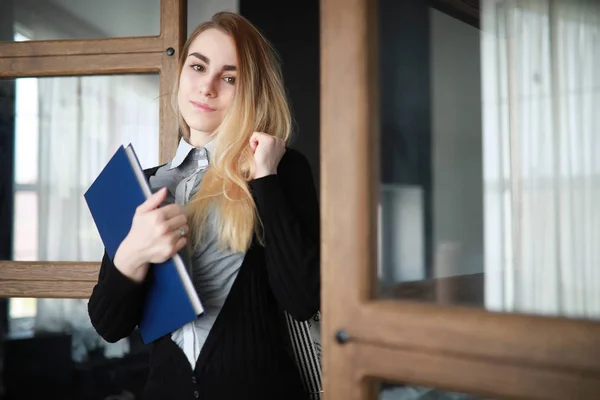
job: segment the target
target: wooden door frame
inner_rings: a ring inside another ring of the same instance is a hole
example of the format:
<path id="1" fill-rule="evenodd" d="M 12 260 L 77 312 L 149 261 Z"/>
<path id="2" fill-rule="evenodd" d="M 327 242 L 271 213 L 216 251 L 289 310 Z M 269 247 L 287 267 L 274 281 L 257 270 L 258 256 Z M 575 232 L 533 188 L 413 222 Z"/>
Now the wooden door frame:
<path id="1" fill-rule="evenodd" d="M 146 73 L 158 73 L 160 78 L 159 89 L 159 162 L 164 163 L 172 157 L 177 146 L 178 136 L 175 131 L 177 118 L 172 107 L 172 94 L 176 83 L 179 54 L 187 37 L 187 0 L 160 0 L 160 34 L 156 36 L 98 39 L 52 40 L 17 42 L 0 42 L 0 78 L 42 77 L 84 75 L 100 75 Z M 96 282 L 100 266 L 99 262 L 20 262 L 0 260 L 0 297 L 69 298 L 88 298 Z"/>
<path id="2" fill-rule="evenodd" d="M 323 350 L 324 391 L 327 400 L 375 399 L 377 379 L 499 398 L 583 399 L 600 397 L 600 322 L 489 312 L 484 310 L 404 301 L 375 300 L 377 253 L 377 196 L 379 185 L 378 122 L 377 33 L 376 0 L 321 0 L 321 189 Z M 353 162 L 339 162 L 351 156 Z"/>

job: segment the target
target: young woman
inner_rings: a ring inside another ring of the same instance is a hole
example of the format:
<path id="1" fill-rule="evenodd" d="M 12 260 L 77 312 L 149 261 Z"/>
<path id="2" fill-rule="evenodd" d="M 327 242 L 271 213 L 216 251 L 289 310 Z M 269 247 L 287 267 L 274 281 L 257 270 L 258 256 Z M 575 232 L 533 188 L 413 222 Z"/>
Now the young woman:
<path id="1" fill-rule="evenodd" d="M 289 339 L 283 317 L 284 310 L 298 320 L 307 320 L 318 311 L 320 303 L 319 234 L 319 209 L 309 163 L 300 153 L 286 147 L 291 128 L 291 119 L 278 62 L 268 42 L 247 20 L 233 13 L 218 13 L 210 21 L 199 26 L 184 45 L 180 59 L 176 99 L 180 122 L 180 143 L 175 156 L 168 164 L 145 171 L 155 194 L 138 208 L 129 233 L 112 260 L 104 256 L 98 282 L 89 301 L 90 318 L 98 333 L 108 341 L 114 342 L 128 336 L 140 321 L 148 270 L 179 252 L 187 253 L 193 282 L 206 310 L 201 317 L 152 343 L 151 368 L 143 399 L 220 399 L 308 399 L 292 356 L 286 349 Z"/>

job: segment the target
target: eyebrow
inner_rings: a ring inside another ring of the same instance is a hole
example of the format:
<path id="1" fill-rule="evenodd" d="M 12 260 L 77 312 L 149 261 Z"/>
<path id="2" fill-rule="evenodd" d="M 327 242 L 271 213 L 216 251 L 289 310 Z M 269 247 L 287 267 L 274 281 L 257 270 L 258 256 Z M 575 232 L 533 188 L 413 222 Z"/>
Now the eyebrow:
<path id="1" fill-rule="evenodd" d="M 193 56 L 199 59 L 209 65 L 210 65 L 210 59 L 207 57 L 197 52 L 193 52 L 188 55 L 188 57 Z M 236 71 L 237 67 L 233 65 L 224 65 L 223 67 L 223 71 Z"/>

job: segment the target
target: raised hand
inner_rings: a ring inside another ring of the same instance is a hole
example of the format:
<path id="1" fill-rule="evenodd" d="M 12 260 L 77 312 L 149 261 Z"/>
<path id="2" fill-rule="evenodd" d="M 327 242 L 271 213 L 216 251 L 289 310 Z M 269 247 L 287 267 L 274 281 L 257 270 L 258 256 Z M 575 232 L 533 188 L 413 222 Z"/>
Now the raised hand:
<path id="1" fill-rule="evenodd" d="M 276 174 L 278 165 L 285 152 L 285 142 L 281 139 L 275 137 L 266 133 L 260 132 L 254 132 L 250 139 L 250 146 L 254 154 L 255 166 L 255 179 L 270 175 Z"/>

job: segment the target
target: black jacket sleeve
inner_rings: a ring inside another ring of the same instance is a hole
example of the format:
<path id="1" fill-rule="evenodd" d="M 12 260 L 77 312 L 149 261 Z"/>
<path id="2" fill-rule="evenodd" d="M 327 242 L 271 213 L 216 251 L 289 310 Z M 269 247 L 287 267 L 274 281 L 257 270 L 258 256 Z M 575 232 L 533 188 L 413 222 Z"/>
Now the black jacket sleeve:
<path id="1" fill-rule="evenodd" d="M 309 320 L 320 308 L 320 225 L 319 206 L 314 182 L 309 164 L 305 157 L 295 150 L 287 149 L 278 167 L 277 175 L 272 175 L 250 181 L 250 185 L 262 223 L 265 246 L 266 265 L 271 289 L 282 308 L 299 321 Z"/>
<path id="2" fill-rule="evenodd" d="M 115 342 L 130 335 L 133 330 L 140 323 L 145 289 L 145 284 L 135 282 L 121 273 L 114 265 L 105 252 L 100 270 L 98 282 L 94 288 L 88 304 L 88 312 L 92 324 L 100 336 L 109 342 Z"/>

